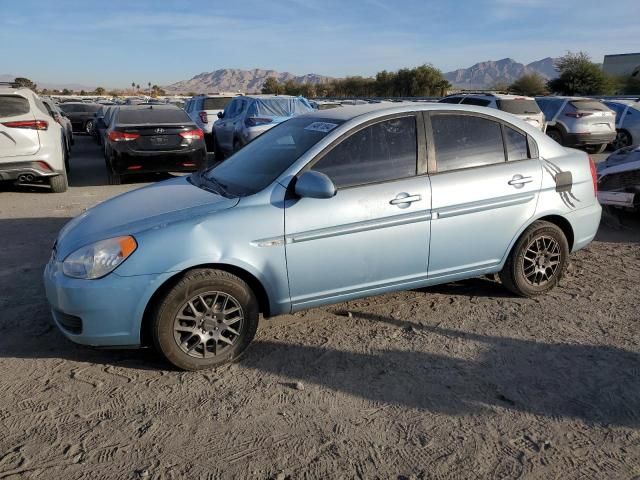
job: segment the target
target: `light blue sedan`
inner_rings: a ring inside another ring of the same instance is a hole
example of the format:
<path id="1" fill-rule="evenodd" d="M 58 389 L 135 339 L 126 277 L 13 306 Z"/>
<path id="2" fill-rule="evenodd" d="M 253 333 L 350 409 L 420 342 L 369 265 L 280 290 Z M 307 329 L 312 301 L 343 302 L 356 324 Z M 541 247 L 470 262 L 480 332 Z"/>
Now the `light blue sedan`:
<path id="1" fill-rule="evenodd" d="M 595 170 L 586 153 L 562 147 L 535 128 L 507 113 L 482 107 L 439 104 L 374 104 L 319 111 L 291 119 L 262 134 L 220 165 L 206 171 L 128 192 L 94 207 L 68 223 L 59 234 L 43 278 L 55 322 L 66 337 L 78 343 L 99 346 L 155 346 L 174 366 L 191 370 L 216 366 L 234 359 L 246 349 L 255 334 L 260 313 L 267 317 L 396 290 L 417 288 L 496 272 L 514 294 L 529 296 L 545 293 L 559 283 L 570 253 L 586 246 L 595 236 L 602 212 L 596 198 Z"/>

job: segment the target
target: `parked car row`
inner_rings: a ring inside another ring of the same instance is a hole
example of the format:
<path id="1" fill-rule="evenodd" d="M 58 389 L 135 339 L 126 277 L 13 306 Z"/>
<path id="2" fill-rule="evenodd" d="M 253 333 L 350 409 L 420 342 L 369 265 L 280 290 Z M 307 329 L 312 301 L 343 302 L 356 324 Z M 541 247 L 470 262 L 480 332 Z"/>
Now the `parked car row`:
<path id="1" fill-rule="evenodd" d="M 37 94 L 26 88 L 16 88 L 11 83 L 0 84 L 0 180 L 14 182 L 20 184 L 48 184 L 54 194 L 66 191 L 68 187 L 68 173 L 70 166 L 69 158 L 71 146 L 73 142 L 73 132 L 64 113 L 51 102 L 44 102 Z"/>

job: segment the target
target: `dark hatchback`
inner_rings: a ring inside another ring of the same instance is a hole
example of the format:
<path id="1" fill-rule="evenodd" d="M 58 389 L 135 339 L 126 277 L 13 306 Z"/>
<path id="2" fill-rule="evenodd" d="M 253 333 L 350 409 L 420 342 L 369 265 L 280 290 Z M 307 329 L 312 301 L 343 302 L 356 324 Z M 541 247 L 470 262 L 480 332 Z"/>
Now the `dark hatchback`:
<path id="1" fill-rule="evenodd" d="M 59 107 L 70 120 L 74 131 L 83 132 L 90 134 L 92 133 L 94 122 L 94 115 L 101 107 L 101 105 L 94 103 L 70 102 L 60 103 Z"/>
<path id="2" fill-rule="evenodd" d="M 124 176 L 138 173 L 195 171 L 205 168 L 207 161 L 204 134 L 189 117 L 185 111 L 173 105 L 140 105 L 117 109 L 106 133 L 105 152 L 110 184 L 119 184 Z"/>

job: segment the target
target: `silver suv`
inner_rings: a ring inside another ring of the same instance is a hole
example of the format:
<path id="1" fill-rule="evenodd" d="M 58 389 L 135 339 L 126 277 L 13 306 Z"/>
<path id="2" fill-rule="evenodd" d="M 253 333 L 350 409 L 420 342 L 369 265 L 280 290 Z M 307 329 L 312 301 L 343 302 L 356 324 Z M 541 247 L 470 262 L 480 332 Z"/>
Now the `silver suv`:
<path id="1" fill-rule="evenodd" d="M 632 100 L 613 100 L 609 101 L 604 101 L 605 105 L 616 113 L 616 137 L 611 146 L 616 150 L 633 145 L 640 144 L 640 101 Z"/>
<path id="2" fill-rule="evenodd" d="M 613 142 L 616 138 L 615 113 L 600 100 L 580 97 L 537 97 L 536 101 L 545 115 L 547 123 L 546 134 L 563 146 L 576 147 L 582 147 L 590 153 L 600 153 L 604 151 L 609 143 Z"/>
<path id="3" fill-rule="evenodd" d="M 223 111 L 228 104 L 233 99 L 233 95 L 201 95 L 190 98 L 185 105 L 184 108 L 188 115 L 205 134 L 205 140 L 208 150 L 212 150 L 212 130 L 213 124 L 218 118 L 218 113 Z"/>
<path id="4" fill-rule="evenodd" d="M 497 109 L 514 115 L 542 131 L 545 131 L 545 118 L 534 98 L 524 96 L 494 93 L 463 93 L 450 95 L 438 101 L 444 103 L 469 105 L 482 106 Z"/>
<path id="5" fill-rule="evenodd" d="M 0 84 L 0 180 L 11 181 L 21 184 L 48 183 L 54 193 L 66 192 L 68 185 L 66 163 L 66 142 L 63 128 L 50 114 L 40 98 L 31 90 L 24 88 L 16 88 Z"/>

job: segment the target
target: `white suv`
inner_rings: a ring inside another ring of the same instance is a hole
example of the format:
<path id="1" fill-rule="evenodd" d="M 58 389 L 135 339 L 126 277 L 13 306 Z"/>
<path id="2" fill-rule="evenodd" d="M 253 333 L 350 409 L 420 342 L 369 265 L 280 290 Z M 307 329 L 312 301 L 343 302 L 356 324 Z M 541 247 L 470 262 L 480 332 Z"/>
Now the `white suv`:
<path id="1" fill-rule="evenodd" d="M 439 103 L 446 103 L 470 105 L 480 106 L 497 109 L 511 114 L 516 116 L 540 130 L 545 131 L 546 126 L 545 117 L 534 98 L 519 95 L 515 95 L 494 93 L 462 93 L 450 95 L 439 100 Z"/>
<path id="2" fill-rule="evenodd" d="M 212 139 L 212 130 L 213 124 L 218 118 L 218 113 L 223 111 L 228 103 L 233 99 L 234 95 L 200 95 L 193 97 L 187 101 L 184 108 L 188 115 L 204 133 L 207 149 L 211 151 L 213 146 Z"/>
<path id="3" fill-rule="evenodd" d="M 34 92 L 25 88 L 13 88 L 5 84 L 0 86 L 0 180 L 11 181 L 24 184 L 47 182 L 54 193 L 66 192 L 68 185 L 65 164 L 65 138 L 63 129 L 49 114 L 44 104 Z"/>

